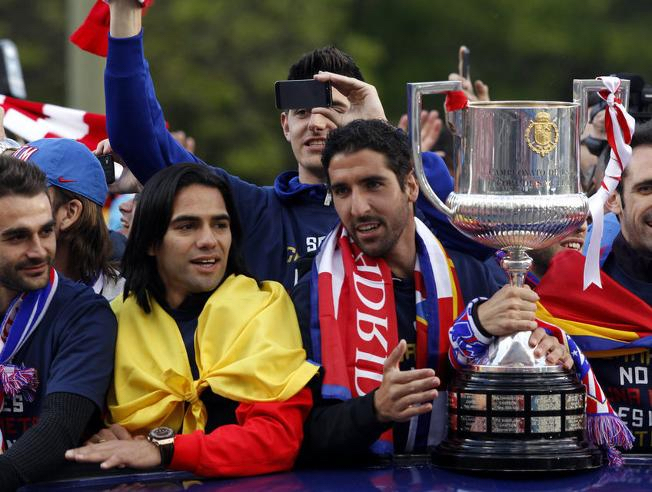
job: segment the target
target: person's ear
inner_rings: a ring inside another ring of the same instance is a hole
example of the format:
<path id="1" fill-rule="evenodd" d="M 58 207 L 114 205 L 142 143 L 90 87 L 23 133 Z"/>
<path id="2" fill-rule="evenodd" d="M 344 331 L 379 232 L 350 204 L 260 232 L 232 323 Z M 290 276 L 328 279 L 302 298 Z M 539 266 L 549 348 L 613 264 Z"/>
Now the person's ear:
<path id="1" fill-rule="evenodd" d="M 408 198 L 411 203 L 415 203 L 417 200 L 419 192 L 419 186 L 415 175 L 413 171 L 409 171 L 411 172 L 406 176 L 405 181 L 405 190 L 408 196 Z"/>
<path id="2" fill-rule="evenodd" d="M 617 191 L 613 191 L 607 200 L 606 204 L 606 208 L 611 212 L 617 215 L 621 214 L 623 209 L 621 197 Z"/>
<path id="3" fill-rule="evenodd" d="M 80 200 L 76 199 L 72 199 L 60 207 L 60 210 L 63 209 L 63 213 L 59 217 L 59 231 L 65 231 L 69 229 L 74 225 L 81 215 L 83 210 L 83 205 Z"/>
<path id="4" fill-rule="evenodd" d="M 283 130 L 284 135 L 287 141 L 290 142 L 290 136 L 289 121 L 288 115 L 286 112 L 282 112 L 280 116 L 280 120 L 281 126 Z"/>

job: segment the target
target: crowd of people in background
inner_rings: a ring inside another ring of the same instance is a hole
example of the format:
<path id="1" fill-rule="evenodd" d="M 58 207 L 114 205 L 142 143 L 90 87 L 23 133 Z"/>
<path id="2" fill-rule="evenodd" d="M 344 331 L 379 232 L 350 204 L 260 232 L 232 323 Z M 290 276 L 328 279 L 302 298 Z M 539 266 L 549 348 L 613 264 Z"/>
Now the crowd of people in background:
<path id="1" fill-rule="evenodd" d="M 255 475 L 311 466 L 372 462 L 377 456 L 430 451 L 446 437 L 446 384 L 451 365 L 474 362 L 496 337 L 526 331 L 536 355 L 574 371 L 574 359 L 563 341 L 541 327 L 540 319 L 566 330 L 587 354 L 616 414 L 632 432 L 634 452 L 652 451 L 652 405 L 649 382 L 652 286 L 652 127 L 643 101 L 633 98 L 630 108 L 637 122 L 631 162 L 610 200 L 601 250 L 602 290 L 582 290 L 581 267 L 588 222 L 554 246 L 531 253 L 535 263 L 524 287 L 513 286 L 498 266 L 501 254 L 463 236 L 419 194 L 403 118 L 396 126 L 388 122 L 377 90 L 364 77 L 351 56 L 334 47 L 320 48 L 304 55 L 289 68 L 288 79 L 315 79 L 332 84 L 333 106 L 281 111 L 280 128 L 296 159 L 296 169 L 281 173 L 271 186 L 256 186 L 196 157 L 194 139 L 167 129 L 145 58 L 142 11 L 135 0 L 112 0 L 105 82 L 108 138 L 92 151 L 75 140 L 49 138 L 18 144 L 5 138 L 0 143 L 0 383 L 0 490 L 47 479 L 80 463 L 98 463 L 100 468 L 173 469 L 210 477 Z M 596 96 L 581 143 L 581 185 L 588 195 L 599 189 L 612 150 L 605 134 L 606 105 Z M 425 174 L 443 201 L 452 190 L 452 148 L 439 145 L 450 136 L 436 111 L 422 113 Z M 489 86 L 452 73 L 469 99 L 489 100 Z M 110 186 L 97 156 L 109 154 L 124 167 L 121 176 Z M 460 343 L 461 330 L 474 339 L 474 345 Z M 643 88 L 641 77 L 631 77 L 633 91 Z M 105 220 L 102 206 L 111 203 Z"/>

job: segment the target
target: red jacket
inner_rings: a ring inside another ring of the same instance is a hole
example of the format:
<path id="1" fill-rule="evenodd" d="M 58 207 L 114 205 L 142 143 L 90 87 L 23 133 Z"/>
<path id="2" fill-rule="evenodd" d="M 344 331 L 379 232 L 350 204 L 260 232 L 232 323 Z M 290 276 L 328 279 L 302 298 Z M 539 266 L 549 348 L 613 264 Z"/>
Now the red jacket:
<path id="1" fill-rule="evenodd" d="M 170 468 L 187 471 L 203 476 L 245 476 L 284 471 L 291 469 L 297 457 L 303 437 L 303 424 L 312 406 L 312 397 L 310 389 L 304 388 L 293 397 L 283 402 L 263 403 L 241 403 L 236 410 L 236 417 L 238 424 L 224 425 L 207 434 L 202 431 L 176 436 L 174 444 L 174 453 Z"/>

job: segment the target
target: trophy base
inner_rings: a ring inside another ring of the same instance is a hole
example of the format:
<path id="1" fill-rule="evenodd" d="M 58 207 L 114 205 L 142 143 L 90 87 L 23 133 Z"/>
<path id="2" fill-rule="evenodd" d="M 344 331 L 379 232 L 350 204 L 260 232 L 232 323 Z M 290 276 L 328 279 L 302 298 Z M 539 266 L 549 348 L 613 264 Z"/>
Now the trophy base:
<path id="1" fill-rule="evenodd" d="M 451 469 L 482 472 L 501 471 L 523 472 L 588 470 L 602 465 L 602 452 L 590 447 L 585 440 L 585 389 L 574 373 L 568 372 L 557 366 L 531 367 L 472 366 L 457 373 L 450 385 L 448 393 L 449 436 L 435 451 L 433 458 L 434 464 Z"/>
<path id="2" fill-rule="evenodd" d="M 504 471 L 522 473 L 545 472 L 568 472 L 594 469 L 603 465 L 603 457 L 601 451 L 571 439 L 549 441 L 529 442 L 504 440 L 500 441 L 492 441 L 468 439 L 453 439 L 442 443 L 436 450 L 432 457 L 435 465 L 454 470 L 473 472 L 500 472 Z"/>

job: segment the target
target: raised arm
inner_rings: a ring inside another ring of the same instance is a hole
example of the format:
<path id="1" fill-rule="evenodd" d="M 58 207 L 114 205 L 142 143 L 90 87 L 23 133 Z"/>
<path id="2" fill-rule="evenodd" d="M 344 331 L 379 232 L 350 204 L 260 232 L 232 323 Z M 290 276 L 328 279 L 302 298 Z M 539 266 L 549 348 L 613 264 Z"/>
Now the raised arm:
<path id="1" fill-rule="evenodd" d="M 105 84 L 107 128 L 111 143 L 115 151 L 120 154 L 139 181 L 144 184 L 157 171 L 174 163 L 202 161 L 178 143 L 166 128 L 164 115 L 156 97 L 154 88 L 143 51 L 141 21 L 141 10 L 133 0 L 112 0 L 110 4 L 111 17 L 109 47 L 105 75 Z"/>
<path id="2" fill-rule="evenodd" d="M 144 185 L 154 173 L 172 164 L 192 162 L 204 163 L 189 151 L 167 130 L 164 115 L 156 97 L 153 84 L 143 52 L 141 21 L 141 10 L 133 0 L 112 0 L 110 4 L 111 12 L 111 31 L 105 76 L 107 128 L 113 150 L 120 155 L 137 180 Z M 218 167 L 211 168 L 230 183 L 243 226 L 245 236 L 249 236 L 267 217 L 270 194 L 265 189 L 246 182 Z"/>

